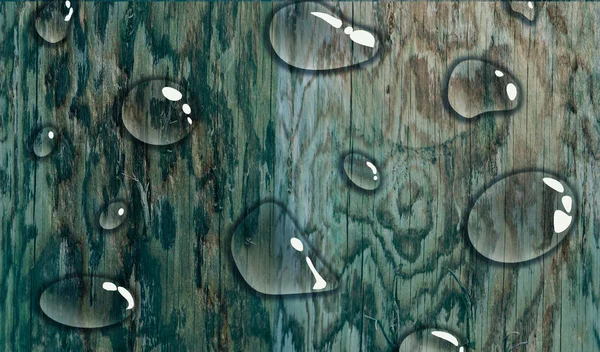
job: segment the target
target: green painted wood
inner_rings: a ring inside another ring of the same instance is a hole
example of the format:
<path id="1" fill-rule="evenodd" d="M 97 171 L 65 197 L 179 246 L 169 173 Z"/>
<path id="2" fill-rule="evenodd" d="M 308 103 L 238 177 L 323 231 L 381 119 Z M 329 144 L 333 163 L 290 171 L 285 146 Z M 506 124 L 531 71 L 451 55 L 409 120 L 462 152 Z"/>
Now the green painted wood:
<path id="1" fill-rule="evenodd" d="M 280 3 L 184 3 L 86 2 L 79 10 L 68 39 L 56 45 L 44 44 L 32 28 L 33 15 L 43 4 L 0 2 L 0 259 L 0 345 L 2 350 L 48 350 L 329 351 L 389 350 L 407 334 L 424 325 L 443 328 L 475 341 L 475 351 L 498 351 L 527 340 L 525 351 L 600 351 L 600 279 L 599 192 L 600 127 L 598 119 L 600 88 L 598 3 L 544 3 L 533 27 L 508 14 L 505 4 L 493 2 L 368 2 L 339 4 L 340 10 L 359 23 L 372 24 L 384 40 L 381 57 L 359 68 L 317 74 L 291 69 L 274 57 L 267 41 L 268 21 Z M 509 266 L 488 261 L 472 248 L 465 233 L 468 210 L 477 195 L 496 178 L 525 168 L 556 172 L 571 184 L 580 198 L 576 227 L 554 252 L 527 263 Z M 283 202 L 341 279 L 339 290 L 325 295 L 274 297 L 257 294 L 243 280 L 231 258 L 230 243 L 233 227 L 249 207 L 270 198 Z M 146 146 L 129 135 L 120 119 L 120 103 L 131 86 L 152 76 L 180 81 L 202 101 L 201 122 L 183 142 L 167 147 Z M 136 319 L 104 329 L 86 331 L 60 326 L 44 316 L 36 303 L 44 286 L 79 273 L 109 277 L 128 285 L 140 299 Z M 463 57 L 482 57 L 502 64 L 521 80 L 526 95 L 522 108 L 510 116 L 488 115 L 467 123 L 447 111 L 441 98 L 449 68 Z M 385 178 L 375 194 L 363 194 L 348 186 L 339 167 L 345 151 L 361 151 L 375 158 Z M 114 197 L 130 201 L 130 223 L 108 234 L 97 226 L 98 211 Z M 60 133 L 60 148 L 45 160 L 36 160 L 30 151 L 30 136 L 39 126 L 53 124 Z M 470 301 L 448 271 L 453 270 L 470 296 Z"/>

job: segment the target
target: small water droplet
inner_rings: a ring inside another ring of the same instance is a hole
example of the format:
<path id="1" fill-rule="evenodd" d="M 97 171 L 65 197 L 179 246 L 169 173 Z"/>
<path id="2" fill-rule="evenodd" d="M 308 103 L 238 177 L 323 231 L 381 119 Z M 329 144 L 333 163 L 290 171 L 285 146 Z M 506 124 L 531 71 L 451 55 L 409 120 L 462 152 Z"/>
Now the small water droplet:
<path id="1" fill-rule="evenodd" d="M 232 252 L 235 264 L 244 279 L 253 289 L 264 294 L 276 295 L 293 294 L 330 291 L 338 287 L 338 279 L 316 254 L 288 214 L 286 209 L 276 203 L 266 202 L 250 212 L 236 228 L 232 238 Z"/>
<path id="2" fill-rule="evenodd" d="M 66 36 L 68 32 L 74 11 L 74 5 L 70 1 L 60 0 L 55 0 L 48 3 L 42 10 L 37 13 L 35 21 L 35 27 L 38 34 L 46 41 L 50 43 L 56 43 L 62 41 Z"/>
<path id="3" fill-rule="evenodd" d="M 189 134 L 192 128 L 193 121 L 191 117 L 187 116 L 192 110 L 189 104 L 190 97 L 185 90 L 176 84 L 162 80 L 150 80 L 137 85 L 127 94 L 122 107 L 122 118 L 125 126 L 132 136 L 145 143 L 153 145 L 168 145 L 179 141 Z"/>
<path id="4" fill-rule="evenodd" d="M 104 209 L 100 215 L 99 219 L 99 223 L 102 228 L 106 230 L 111 230 L 116 228 L 123 224 L 127 218 L 127 206 L 124 202 L 116 201 L 111 203 Z"/>
<path id="5" fill-rule="evenodd" d="M 63 325 L 80 328 L 101 328 L 121 322 L 129 316 L 135 306 L 133 295 L 126 288 L 115 283 L 111 280 L 92 276 L 80 276 L 59 281 L 51 285 L 44 290 L 40 298 L 40 307 L 46 316 Z"/>
<path id="6" fill-rule="evenodd" d="M 520 90 L 516 79 L 507 71 L 498 67 L 491 63 L 482 60 L 472 59 L 467 59 L 458 63 L 453 70 L 450 75 L 447 88 L 447 97 L 450 107 L 457 113 L 466 118 L 472 118 L 488 112 L 507 111 L 514 110 L 519 105 L 520 97 Z"/>
<path id="7" fill-rule="evenodd" d="M 373 161 L 363 154 L 357 152 L 353 152 L 345 156 L 343 164 L 345 173 L 351 182 L 362 189 L 372 191 L 379 187 L 380 181 L 380 174 L 378 169 L 375 165 Z"/>
<path id="8" fill-rule="evenodd" d="M 33 151 L 35 155 L 41 158 L 49 155 L 53 151 L 57 144 L 57 136 L 54 127 L 45 127 L 37 132 L 33 142 Z"/>
<path id="9" fill-rule="evenodd" d="M 509 1 L 509 5 L 512 12 L 519 15 L 523 18 L 530 22 L 534 21 L 536 17 L 536 10 L 534 2 L 528 1 Z"/>
<path id="10" fill-rule="evenodd" d="M 327 70 L 351 66 L 369 60 L 375 56 L 379 48 L 378 41 L 374 34 L 364 29 L 357 29 L 347 25 L 351 23 L 318 2 L 302 2 L 285 6 L 274 15 L 270 28 L 270 38 L 273 49 L 280 58 L 288 64 L 301 69 L 312 70 Z M 343 23 L 347 23 L 346 27 L 342 29 Z"/>
<path id="11" fill-rule="evenodd" d="M 485 190 L 477 200 L 470 213 L 468 220 L 468 232 L 469 238 L 476 250 L 484 256 L 495 261 L 509 263 L 516 263 L 533 259 L 546 253 L 558 245 L 564 238 L 573 224 L 575 215 L 572 203 L 574 198 L 573 193 L 568 186 L 554 176 L 536 171 L 532 172 L 523 172 L 508 176 L 498 181 Z"/>
<path id="12" fill-rule="evenodd" d="M 445 331 L 433 329 L 423 329 L 409 334 L 402 342 L 398 352 L 462 352 L 466 351 L 465 347 L 460 345 L 459 339 L 454 335 Z"/>

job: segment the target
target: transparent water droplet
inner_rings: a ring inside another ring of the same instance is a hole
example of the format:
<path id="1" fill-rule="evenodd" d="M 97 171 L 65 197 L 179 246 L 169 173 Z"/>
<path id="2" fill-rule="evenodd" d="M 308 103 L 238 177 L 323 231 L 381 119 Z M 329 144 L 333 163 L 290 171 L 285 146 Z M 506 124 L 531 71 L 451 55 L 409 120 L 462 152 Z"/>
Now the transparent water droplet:
<path id="1" fill-rule="evenodd" d="M 190 97 L 185 90 L 175 83 L 162 80 L 150 80 L 137 85 L 127 94 L 122 107 L 122 117 L 124 125 L 131 135 L 142 142 L 153 145 L 168 145 L 179 141 L 189 134 L 192 128 L 194 119 L 192 113 L 198 112 L 190 106 Z"/>
<path id="2" fill-rule="evenodd" d="M 57 144 L 58 137 L 56 131 L 53 127 L 45 127 L 37 132 L 33 141 L 33 151 L 35 155 L 41 158 L 49 155 L 53 151 Z"/>
<path id="3" fill-rule="evenodd" d="M 554 176 L 539 172 L 521 172 L 504 178 L 495 183 L 483 192 L 474 205 L 470 213 L 468 221 L 468 232 L 469 238 L 476 250 L 484 256 L 497 262 L 514 263 L 530 260 L 543 255 L 558 245 L 564 238 L 574 223 L 575 213 L 572 202 L 575 198 L 568 185 Z"/>
<path id="4" fill-rule="evenodd" d="M 337 288 L 338 278 L 324 263 L 308 243 L 295 223 L 288 214 L 286 209 L 274 202 L 267 202 L 252 210 L 236 228 L 232 238 L 232 252 L 235 264 L 245 281 L 255 290 L 262 293 L 272 295 L 297 294 L 329 291 Z"/>
<path id="5" fill-rule="evenodd" d="M 46 5 L 42 10 L 37 13 L 35 20 L 35 27 L 38 34 L 46 41 L 50 43 L 56 43 L 62 41 L 67 35 L 73 16 L 75 8 L 75 2 L 60 0 L 53 0 Z"/>
<path id="6" fill-rule="evenodd" d="M 111 230 L 116 228 L 120 226 L 124 223 L 127 218 L 128 214 L 128 210 L 127 206 L 124 202 L 116 201 L 109 204 L 101 213 L 99 219 L 99 223 L 102 228 L 106 230 Z"/>
<path id="7" fill-rule="evenodd" d="M 284 62 L 297 68 L 309 70 L 328 70 L 351 66 L 367 61 L 375 56 L 379 48 L 379 42 L 374 34 L 367 30 L 350 27 L 351 21 L 346 20 L 323 5 L 315 2 L 302 2 L 285 6 L 274 15 L 270 28 L 270 36 L 271 44 L 275 52 Z"/>
<path id="8" fill-rule="evenodd" d="M 435 329 L 423 329 L 409 334 L 402 342 L 398 351 L 400 352 L 466 352 L 466 348 L 461 344 L 456 336 L 448 332 Z"/>
<path id="9" fill-rule="evenodd" d="M 451 72 L 447 87 L 447 97 L 450 107 L 457 113 L 466 118 L 473 118 L 484 113 L 503 111 L 506 112 L 513 110 L 518 107 L 522 94 L 516 79 L 511 73 L 491 63 L 482 60 L 474 59 L 468 59 L 459 62 Z"/>
<path id="10" fill-rule="evenodd" d="M 536 7 L 534 2 L 530 1 L 509 1 L 509 5 L 512 12 L 519 15 L 523 18 L 530 22 L 535 21 L 537 10 L 536 12 Z"/>
<path id="11" fill-rule="evenodd" d="M 118 323 L 128 318 L 135 306 L 133 295 L 124 287 L 117 284 L 112 280 L 93 276 L 80 276 L 59 281 L 51 285 L 44 290 L 40 298 L 40 306 L 45 315 L 57 322 L 64 325 L 80 328 L 100 328 Z"/>
<path id="12" fill-rule="evenodd" d="M 345 156 L 343 165 L 345 173 L 351 182 L 362 189 L 370 191 L 374 190 L 378 188 L 381 180 L 381 174 L 373 161 L 363 154 L 357 152 L 353 152 Z"/>

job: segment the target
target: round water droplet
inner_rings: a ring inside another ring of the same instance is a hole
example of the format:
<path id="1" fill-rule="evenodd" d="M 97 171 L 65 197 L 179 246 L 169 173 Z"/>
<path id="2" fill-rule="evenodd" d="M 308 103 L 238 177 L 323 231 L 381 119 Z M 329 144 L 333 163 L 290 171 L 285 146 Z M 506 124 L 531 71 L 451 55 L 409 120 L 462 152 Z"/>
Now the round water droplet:
<path id="1" fill-rule="evenodd" d="M 527 21 L 531 22 L 535 21 L 536 15 L 536 7 L 534 2 L 528 1 L 509 1 L 510 10 L 511 10 L 513 14 L 516 14 L 523 19 Z"/>
<path id="2" fill-rule="evenodd" d="M 36 156 L 41 157 L 45 157 L 49 155 L 54 149 L 56 147 L 58 138 L 54 128 L 52 127 L 45 127 L 37 132 L 33 141 L 33 151 Z"/>
<path id="3" fill-rule="evenodd" d="M 42 10 L 37 13 L 35 20 L 35 27 L 38 34 L 46 41 L 50 43 L 56 43 L 62 41 L 67 35 L 74 12 L 74 2 L 62 0 L 55 0 L 48 3 Z"/>
<path id="4" fill-rule="evenodd" d="M 507 70 L 502 69 L 491 63 L 482 60 L 468 59 L 458 63 L 453 70 L 450 75 L 447 87 L 447 97 L 450 107 L 457 113 L 466 118 L 472 118 L 485 113 L 500 111 L 508 112 L 518 107 L 521 95 L 522 94 L 516 79 Z"/>
<path id="5" fill-rule="evenodd" d="M 399 352 L 466 352 L 467 350 L 455 335 L 445 331 L 433 329 L 425 329 L 414 332 L 408 335 L 402 342 L 399 349 Z"/>
<path id="6" fill-rule="evenodd" d="M 514 263 L 530 260 L 543 255 L 555 247 L 564 239 L 575 220 L 575 197 L 568 185 L 554 176 L 540 172 L 522 172 L 503 178 L 484 191 L 473 206 L 468 219 L 468 236 L 476 250 L 484 256 L 497 262 Z"/>
<path id="7" fill-rule="evenodd" d="M 59 281 L 51 285 L 44 290 L 40 298 L 40 306 L 45 315 L 57 322 L 64 325 L 80 328 L 101 328 L 121 322 L 129 316 L 135 306 L 134 298 L 130 291 L 114 282 L 113 280 L 90 276 L 80 276 Z"/>
<path id="8" fill-rule="evenodd" d="M 381 174 L 373 161 L 364 155 L 356 152 L 347 155 L 344 159 L 343 165 L 345 173 L 351 182 L 362 189 L 370 191 L 374 190 L 380 186 Z"/>
<path id="9" fill-rule="evenodd" d="M 100 215 L 99 219 L 99 223 L 102 228 L 106 230 L 111 230 L 116 228 L 123 224 L 127 218 L 127 205 L 123 202 L 118 201 L 111 203 L 104 209 Z"/>
<path id="10" fill-rule="evenodd" d="M 125 127 L 135 138 L 145 143 L 153 145 L 168 145 L 179 141 L 189 134 L 193 125 L 193 118 L 187 115 L 192 112 L 190 97 L 185 90 L 176 84 L 162 80 L 150 80 L 137 85 L 127 94 L 122 107 L 122 118 Z"/>
<path id="11" fill-rule="evenodd" d="M 232 238 L 232 252 L 235 264 L 244 279 L 252 288 L 261 293 L 273 295 L 295 294 L 330 291 L 338 287 L 338 279 L 323 262 L 307 242 L 295 223 L 289 216 L 283 207 L 273 202 L 266 202 L 250 212 L 236 228 Z"/>
<path id="12" fill-rule="evenodd" d="M 273 49 L 280 58 L 288 64 L 301 69 L 312 70 L 327 70 L 351 66 L 369 60 L 375 56 L 379 48 L 379 43 L 375 35 L 371 31 L 350 27 L 351 21 L 346 20 L 323 5 L 315 2 L 303 2 L 285 6 L 274 15 L 270 28 L 270 38 Z"/>

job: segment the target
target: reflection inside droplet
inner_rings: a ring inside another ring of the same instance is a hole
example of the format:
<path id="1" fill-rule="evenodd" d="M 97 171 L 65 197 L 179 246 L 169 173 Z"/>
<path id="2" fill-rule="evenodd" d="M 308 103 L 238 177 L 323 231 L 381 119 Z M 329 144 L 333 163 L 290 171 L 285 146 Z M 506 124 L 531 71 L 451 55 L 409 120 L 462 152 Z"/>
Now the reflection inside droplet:
<path id="1" fill-rule="evenodd" d="M 460 346 L 459 339 L 454 335 L 448 332 L 434 329 L 423 329 L 409 334 L 402 342 L 399 349 L 399 352 L 459 352 L 467 351 L 464 346 Z"/>
<path id="2" fill-rule="evenodd" d="M 34 154 L 38 157 L 42 158 L 47 156 L 53 151 L 57 144 L 57 140 L 54 128 L 52 127 L 45 127 L 38 131 L 35 136 L 32 147 Z"/>
<path id="3" fill-rule="evenodd" d="M 252 288 L 261 293 L 276 295 L 331 291 L 337 287 L 338 279 L 331 271 L 306 241 L 304 236 L 287 213 L 286 209 L 276 203 L 266 202 L 250 212 L 236 228 L 232 238 L 232 253 L 236 266 L 244 279 Z"/>
<path id="4" fill-rule="evenodd" d="M 101 213 L 99 219 L 99 223 L 102 228 L 106 230 L 111 230 L 116 228 L 120 226 L 124 223 L 127 218 L 127 206 L 124 202 L 116 201 L 109 204 Z"/>
<path id="5" fill-rule="evenodd" d="M 451 108 L 460 115 L 466 118 L 472 118 L 485 113 L 500 111 L 510 111 L 515 109 L 519 105 L 520 97 L 518 85 L 516 80 L 510 73 L 503 69 L 499 69 L 496 65 L 482 60 L 472 59 L 460 61 L 451 72 L 447 87 L 447 96 L 448 102 Z"/>
<path id="6" fill-rule="evenodd" d="M 182 88 L 175 84 L 161 80 L 151 80 L 137 85 L 127 94 L 122 107 L 122 117 L 124 125 L 132 136 L 145 143 L 155 145 L 168 145 L 179 141 L 190 133 L 193 122 L 192 117 L 188 116 L 192 111 L 188 95 Z"/>
<path id="7" fill-rule="evenodd" d="M 74 8 L 70 1 L 59 0 L 55 0 L 50 2 L 40 11 L 36 14 L 35 24 L 36 32 L 46 41 L 50 43 L 56 43 L 62 41 L 66 36 L 70 27 L 69 26 L 74 12 Z"/>
<path id="8" fill-rule="evenodd" d="M 468 235 L 475 249 L 484 256 L 495 261 L 510 263 L 522 262 L 536 258 L 546 253 L 558 245 L 564 238 L 573 224 L 575 214 L 573 205 L 574 199 L 573 193 L 567 185 L 553 176 L 546 175 L 542 172 L 521 172 L 504 178 L 493 184 L 480 195 L 470 213 L 468 220 Z"/>
<path id="9" fill-rule="evenodd" d="M 343 164 L 344 170 L 346 175 L 351 182 L 357 186 L 365 190 L 374 190 L 379 186 L 380 180 L 380 176 L 377 168 L 373 162 L 369 158 L 362 154 L 357 152 L 353 152 L 345 156 Z"/>

